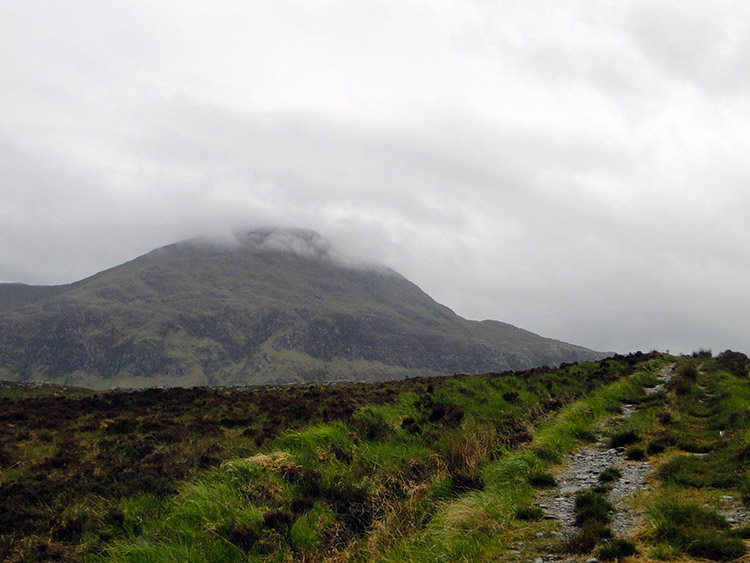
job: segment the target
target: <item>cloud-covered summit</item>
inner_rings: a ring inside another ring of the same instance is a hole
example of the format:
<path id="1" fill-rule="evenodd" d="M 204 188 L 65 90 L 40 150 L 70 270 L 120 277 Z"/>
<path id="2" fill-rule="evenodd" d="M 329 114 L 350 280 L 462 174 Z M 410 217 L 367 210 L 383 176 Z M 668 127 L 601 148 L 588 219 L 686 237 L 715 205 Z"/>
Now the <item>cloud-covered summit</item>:
<path id="1" fill-rule="evenodd" d="M 247 231 L 236 235 L 238 242 L 253 249 L 287 252 L 310 258 L 331 258 L 331 245 L 320 234 L 313 230 L 298 228 L 279 229 L 269 228 L 264 228 Z"/>
<path id="2" fill-rule="evenodd" d="M 223 1 L 206 9 L 174 2 L 133 2 L 118 6 L 87 0 L 59 6 L 36 0 L 9 0 L 0 11 L 0 280 L 55 284 L 74 281 L 157 247 L 207 231 L 242 229 L 246 225 L 309 226 L 329 238 L 342 253 L 391 266 L 467 317 L 498 318 L 595 348 L 623 351 L 654 348 L 688 352 L 700 347 L 750 349 L 745 323 L 750 314 L 750 245 L 746 232 L 750 217 L 750 95 L 750 3 L 738 0 L 715 3 L 669 0 L 586 3 L 570 0 L 423 3 L 406 1 L 301 3 L 287 0 Z"/>

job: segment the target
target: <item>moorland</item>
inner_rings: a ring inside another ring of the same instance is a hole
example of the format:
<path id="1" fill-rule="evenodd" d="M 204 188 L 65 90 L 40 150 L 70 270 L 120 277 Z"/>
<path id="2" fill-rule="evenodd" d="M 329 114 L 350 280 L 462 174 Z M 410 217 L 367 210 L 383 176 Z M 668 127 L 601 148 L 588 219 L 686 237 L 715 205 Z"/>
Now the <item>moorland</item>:
<path id="1" fill-rule="evenodd" d="M 744 510 L 750 503 L 750 361 L 742 354 L 729 351 L 716 355 L 706 352 L 678 357 L 651 351 L 547 368 L 372 383 L 323 385 L 318 383 L 277 387 L 193 388 L 99 391 L 17 382 L 0 383 L 0 560 L 15 561 L 500 561 L 655 560 L 734 560 L 744 557 L 749 529 Z M 586 448 L 609 451 L 619 459 L 587 490 L 561 491 L 556 483 L 572 456 Z M 627 499 L 612 503 L 609 495 L 630 465 L 641 468 L 647 483 Z M 542 506 L 544 496 L 569 496 L 574 522 L 572 532 Z M 612 521 L 622 512 L 633 518 L 633 526 L 622 536 Z"/>

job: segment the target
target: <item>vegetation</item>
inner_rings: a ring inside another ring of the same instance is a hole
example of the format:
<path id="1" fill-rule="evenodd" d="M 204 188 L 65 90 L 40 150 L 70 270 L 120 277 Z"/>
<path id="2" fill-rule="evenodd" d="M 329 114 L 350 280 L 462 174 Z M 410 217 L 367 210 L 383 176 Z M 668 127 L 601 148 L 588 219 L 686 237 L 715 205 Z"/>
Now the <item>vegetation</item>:
<path id="1" fill-rule="evenodd" d="M 622 476 L 622 472 L 619 468 L 615 467 L 610 467 L 602 471 L 599 475 L 599 481 L 603 483 L 607 483 L 618 480 Z"/>
<path id="2" fill-rule="evenodd" d="M 58 396 L 26 386 L 0 399 L 0 559 L 10 561 L 321 561 L 326 560 L 431 561 L 503 559 L 520 540 L 526 555 L 567 552 L 602 560 L 692 558 L 726 561 L 743 556 L 748 523 L 733 527 L 721 513 L 729 499 L 737 506 L 750 502 L 750 393 L 745 360 L 735 354 L 678 359 L 656 354 L 640 354 L 549 369 L 356 385 L 313 385 L 245 390 L 173 389 Z M 565 539 L 548 534 L 557 524 L 545 518 L 535 498 L 555 483 L 556 466 L 568 455 L 594 438 L 629 452 L 639 450 L 653 466 L 654 487 L 634 499 L 646 516 L 635 537 L 614 538 L 610 522 L 616 510 L 606 497 L 623 473 L 615 466 L 600 473 L 599 485 L 576 496 L 574 509 L 579 533 Z M 654 390 L 660 370 L 676 362 L 673 378 L 662 391 Z M 623 420 L 617 418 L 623 404 L 634 405 L 635 413 Z"/>
<path id="3" fill-rule="evenodd" d="M 535 487 L 541 488 L 552 487 L 556 485 L 555 477 L 551 474 L 546 472 L 538 471 L 532 473 L 528 475 L 528 480 L 529 484 Z"/>
<path id="4" fill-rule="evenodd" d="M 697 504 L 678 500 L 673 498 L 662 498 L 649 506 L 649 515 L 654 526 L 654 538 L 669 546 L 669 550 L 674 553 L 682 553 L 713 560 L 729 560 L 738 558 L 745 553 L 745 547 L 740 538 L 730 533 L 728 521 L 714 510 L 705 508 Z"/>
<path id="5" fill-rule="evenodd" d="M 420 536 L 425 529 L 456 525 L 460 519 L 500 521 L 501 513 L 476 506 L 456 509 L 464 499 L 512 495 L 502 511 L 514 512 L 532 488 L 506 488 L 503 483 L 548 467 L 544 452 L 555 458 L 578 443 L 574 434 L 605 409 L 606 397 L 596 398 L 597 389 L 628 388 L 626 377 L 652 356 L 634 355 L 593 363 L 515 373 L 408 380 L 391 383 L 236 390 L 170 389 L 104 393 L 78 397 L 3 398 L 0 413 L 2 458 L 0 480 L 0 558 L 21 561 L 53 556 L 59 559 L 240 560 L 248 554 L 256 556 L 324 558 L 333 553 L 388 554 L 395 559 L 402 548 L 419 555 L 424 549 Z M 534 428 L 558 411 L 565 422 L 542 425 L 535 439 Z M 591 406 L 573 406 L 576 397 L 591 396 Z"/>
<path id="6" fill-rule="evenodd" d="M 233 244 L 192 240 L 167 246 L 73 284 L 55 286 L 0 285 L 0 379 L 50 382 L 101 389 L 176 386 L 256 385 L 320 382 L 395 380 L 409 377 L 525 369 L 544 364 L 600 359 L 604 354 L 545 338 L 504 323 L 468 321 L 432 299 L 411 282 L 385 267 L 349 267 L 331 257 L 328 247 L 314 231 L 287 230 L 258 230 L 239 236 Z M 279 237 L 290 242 L 283 250 L 277 245 Z"/>
<path id="7" fill-rule="evenodd" d="M 603 561 L 619 560 L 637 554 L 637 549 L 635 544 L 633 541 L 617 538 L 610 541 L 598 550 L 598 558 Z"/>

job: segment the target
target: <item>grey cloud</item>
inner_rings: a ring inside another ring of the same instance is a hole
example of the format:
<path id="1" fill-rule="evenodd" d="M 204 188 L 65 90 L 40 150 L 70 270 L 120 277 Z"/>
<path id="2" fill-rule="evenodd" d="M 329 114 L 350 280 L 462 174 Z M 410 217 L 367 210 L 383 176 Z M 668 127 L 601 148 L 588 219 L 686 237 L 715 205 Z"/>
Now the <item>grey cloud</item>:
<path id="1" fill-rule="evenodd" d="M 103 4 L 82 2 L 53 14 L 30 2 L 14 4 L 12 18 L 0 18 L 0 124 L 0 280 L 36 283 L 67 283 L 176 240 L 267 225 L 314 228 L 332 241 L 331 252 L 391 266 L 457 312 L 473 318 L 497 318 L 546 335 L 602 349 L 667 348 L 684 352 L 699 347 L 750 349 L 741 321 L 750 313 L 745 291 L 750 251 L 745 232 L 750 216 L 748 196 L 746 73 L 746 6 L 730 2 L 703 14 L 703 4 L 626 2 L 602 7 L 574 2 L 475 3 L 476 12 L 456 3 L 437 8 L 393 2 L 368 11 L 372 25 L 362 21 L 362 5 L 332 3 L 329 10 L 286 3 L 224 3 L 201 14 L 168 4 L 132 3 L 115 14 Z M 268 243 L 310 253 L 317 247 L 282 238 Z"/>
<path id="2" fill-rule="evenodd" d="M 625 27 L 647 56 L 658 63 L 662 70 L 712 96 L 722 96 L 747 90 L 750 85 L 746 70 L 750 61 L 750 41 L 748 34 L 748 23 L 750 16 L 750 7 L 744 2 L 731 1 L 718 3 L 709 3 L 697 1 L 673 1 L 659 2 L 635 1 L 630 4 Z"/>

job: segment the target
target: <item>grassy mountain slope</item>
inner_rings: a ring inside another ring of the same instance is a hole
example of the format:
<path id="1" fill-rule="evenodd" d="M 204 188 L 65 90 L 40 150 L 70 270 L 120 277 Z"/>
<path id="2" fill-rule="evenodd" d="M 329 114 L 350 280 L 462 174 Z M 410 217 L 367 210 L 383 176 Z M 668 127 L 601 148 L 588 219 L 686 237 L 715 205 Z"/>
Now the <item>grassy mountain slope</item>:
<path id="1" fill-rule="evenodd" d="M 255 231 L 229 244 L 189 241 L 165 247 L 76 283 L 53 287 L 34 287 L 0 283 L 0 378 L 12 380 L 41 380 L 95 388 L 283 383 L 310 381 L 395 379 L 408 376 L 527 369 L 534 366 L 600 358 L 601 354 L 493 321 L 476 322 L 463 319 L 422 292 L 418 287 L 390 269 L 347 266 L 335 260 L 317 234 L 306 231 Z"/>

